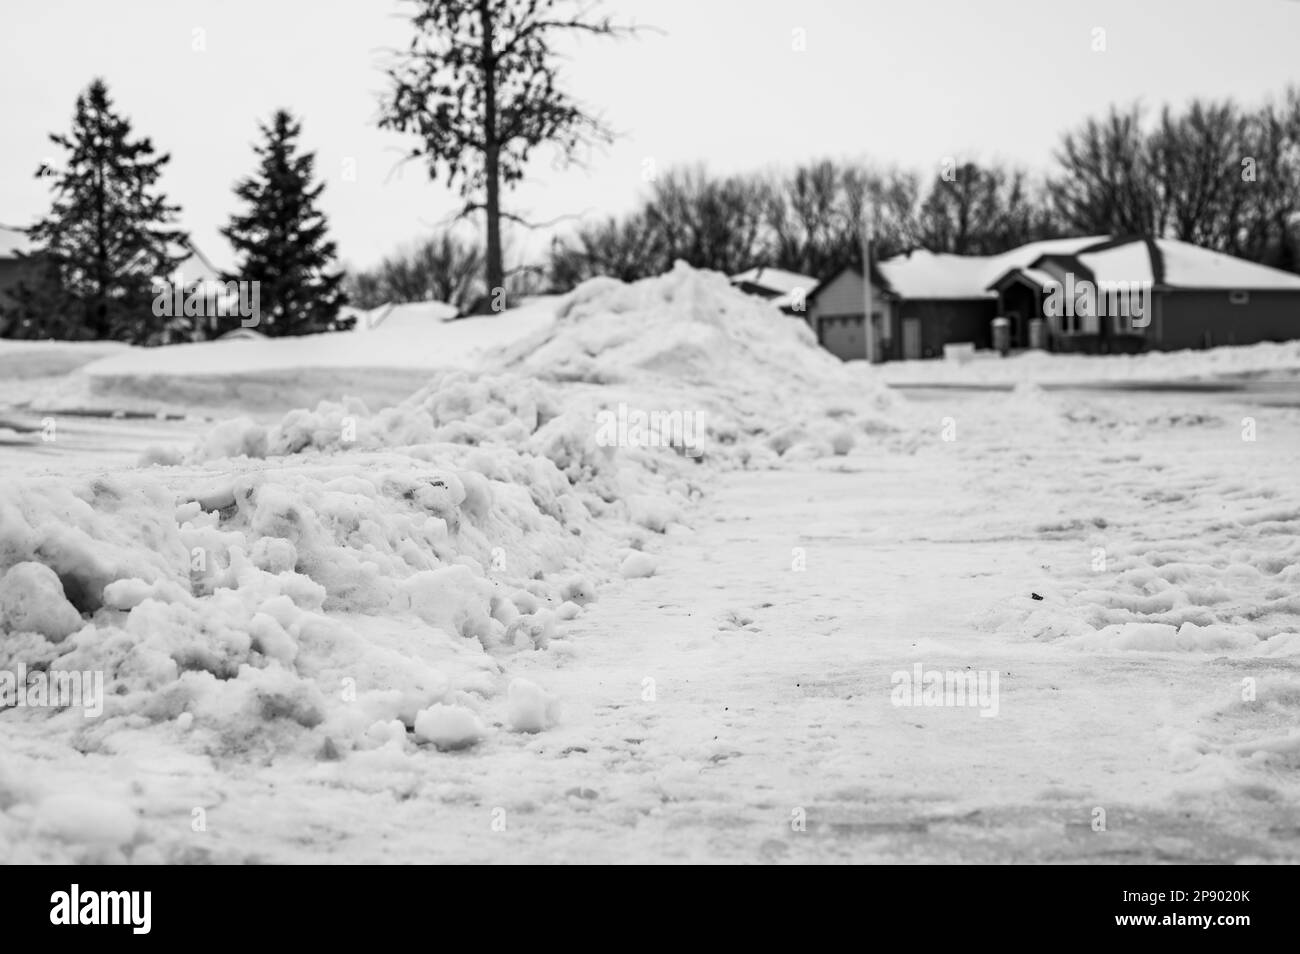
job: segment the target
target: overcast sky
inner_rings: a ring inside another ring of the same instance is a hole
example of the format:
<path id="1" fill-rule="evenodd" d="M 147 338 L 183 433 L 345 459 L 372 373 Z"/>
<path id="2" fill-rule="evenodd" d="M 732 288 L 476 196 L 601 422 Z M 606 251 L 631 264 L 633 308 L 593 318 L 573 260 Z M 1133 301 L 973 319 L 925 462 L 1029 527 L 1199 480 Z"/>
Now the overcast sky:
<path id="1" fill-rule="evenodd" d="M 540 155 L 509 206 L 538 220 L 574 213 L 600 214 L 630 209 L 640 192 L 645 158 L 660 167 L 703 160 L 716 172 L 761 168 L 828 155 L 935 169 L 948 156 L 1007 159 L 1036 169 L 1047 167 L 1061 131 L 1112 102 L 1180 103 L 1193 96 L 1230 97 L 1252 105 L 1300 80 L 1300 2 L 1285 0 L 647 0 L 608 0 L 604 9 L 662 29 L 630 41 L 585 40 L 573 48 L 565 69 L 569 88 L 625 135 L 615 145 L 592 156 L 588 169 L 555 170 L 550 154 Z M 0 149 L 0 223 L 25 226 L 47 209 L 49 196 L 32 172 L 52 150 L 46 134 L 68 128 L 76 95 L 95 74 L 105 77 L 119 109 L 173 158 L 163 182 L 200 248 L 224 266 L 230 253 L 217 231 L 233 209 L 232 184 L 252 169 L 255 124 L 283 105 L 303 118 L 303 145 L 318 153 L 318 172 L 328 181 L 323 201 L 344 261 L 364 266 L 429 229 L 456 209 L 456 198 L 415 164 L 397 168 L 403 138 L 374 129 L 385 48 L 401 45 L 408 34 L 399 0 L 5 0 L 0 43 L 3 143 Z M 1097 27 L 1105 31 L 1105 52 L 1093 51 Z"/>

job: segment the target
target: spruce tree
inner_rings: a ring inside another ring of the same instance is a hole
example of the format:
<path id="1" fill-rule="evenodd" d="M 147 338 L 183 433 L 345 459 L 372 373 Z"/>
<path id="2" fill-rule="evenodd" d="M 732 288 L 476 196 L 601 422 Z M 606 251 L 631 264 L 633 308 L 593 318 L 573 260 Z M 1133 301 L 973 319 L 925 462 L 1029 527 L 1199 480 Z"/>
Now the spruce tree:
<path id="1" fill-rule="evenodd" d="M 257 173 L 237 183 L 235 193 L 248 207 L 246 214 L 232 216 L 229 226 L 221 230 L 240 257 L 237 274 L 225 275 L 226 280 L 259 282 L 260 315 L 257 330 L 269 336 L 299 335 L 337 329 L 351 322 L 339 319 L 339 308 L 346 302 L 341 288 L 343 272 L 331 268 L 336 256 L 336 244 L 327 238 L 328 227 L 325 216 L 315 207 L 325 184 L 312 185 L 315 154 L 297 152 L 300 124 L 286 110 L 278 110 L 269 126 L 258 125 L 265 141 L 253 148 L 260 161 Z"/>
<path id="2" fill-rule="evenodd" d="M 179 207 L 169 204 L 156 185 L 169 156 L 156 154 L 149 138 L 133 139 L 131 122 L 115 113 L 105 82 L 97 77 L 77 99 L 71 133 L 49 138 L 68 153 L 62 168 L 42 167 L 36 175 L 52 178 L 54 195 L 50 213 L 27 231 L 42 267 L 42 279 L 19 287 L 8 323 L 9 333 L 19 337 L 110 338 L 138 343 L 157 343 L 167 338 L 166 319 L 153 315 L 154 281 L 167 278 L 184 257 L 185 234 L 173 226 Z"/>

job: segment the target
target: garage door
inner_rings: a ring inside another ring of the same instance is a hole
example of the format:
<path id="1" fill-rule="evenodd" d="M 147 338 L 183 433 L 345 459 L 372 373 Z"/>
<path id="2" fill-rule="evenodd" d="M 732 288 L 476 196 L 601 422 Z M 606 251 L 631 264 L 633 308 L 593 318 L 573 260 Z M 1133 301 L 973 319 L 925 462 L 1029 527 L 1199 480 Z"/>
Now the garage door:
<path id="1" fill-rule="evenodd" d="M 832 353 L 845 360 L 865 359 L 865 343 L 861 316 L 826 316 L 820 320 L 821 338 L 823 346 Z"/>

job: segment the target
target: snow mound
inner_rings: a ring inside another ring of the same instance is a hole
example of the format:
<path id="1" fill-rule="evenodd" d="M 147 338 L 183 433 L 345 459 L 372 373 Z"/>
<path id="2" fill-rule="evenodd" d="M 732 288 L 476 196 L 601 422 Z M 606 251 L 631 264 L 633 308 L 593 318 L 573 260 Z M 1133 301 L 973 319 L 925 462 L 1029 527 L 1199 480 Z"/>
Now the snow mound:
<path id="1" fill-rule="evenodd" d="M 557 308 L 554 326 L 520 344 L 505 360 L 543 379 L 608 383 L 647 377 L 666 378 L 704 385 L 742 386 L 746 382 L 803 381 L 811 385 L 828 378 L 848 380 L 843 363 L 820 347 L 808 326 L 733 288 L 721 273 L 697 270 L 679 261 L 668 274 L 631 283 L 605 278 L 592 279 L 578 287 Z"/>
<path id="2" fill-rule="evenodd" d="M 422 740 L 432 743 L 441 750 L 456 750 L 470 747 L 486 736 L 487 730 L 475 712 L 465 706 L 436 704 L 420 712 L 415 719 L 415 735 Z"/>
<path id="3" fill-rule="evenodd" d="M 522 678 L 517 678 L 511 682 L 508 691 L 508 722 L 516 732 L 535 733 L 554 725 L 558 718 L 558 701 L 537 684 Z"/>
<path id="4" fill-rule="evenodd" d="M 849 452 L 859 435 L 878 439 L 898 431 L 905 404 L 880 383 L 867 382 L 819 345 L 807 325 L 732 287 L 725 275 L 694 269 L 680 260 L 668 274 L 631 283 L 601 277 L 582 284 L 558 305 L 553 325 L 503 352 L 498 366 L 542 381 L 623 386 L 605 389 L 609 395 L 630 393 L 640 410 L 665 409 L 700 415 L 715 452 L 719 446 L 734 448 L 733 458 L 745 466 L 765 466 L 789 453 L 791 460 L 821 458 Z M 779 434 L 774 445 L 766 439 Z"/>
<path id="5" fill-rule="evenodd" d="M 102 714 L 90 718 L 65 706 L 10 708 L 3 716 L 28 736 L 76 737 L 77 753 L 107 755 L 143 745 L 183 758 L 243 763 L 277 757 L 368 777 L 365 766 L 417 764 L 492 738 L 504 746 L 555 725 L 560 700 L 511 671 L 517 660 L 570 645 L 560 637 L 604 584 L 655 574 L 655 560 L 640 550 L 651 536 L 680 531 L 714 468 L 779 466 L 834 457 L 901 438 L 893 397 L 859 382 L 817 345 L 803 325 L 732 289 L 724 277 L 678 265 L 669 275 L 632 284 L 593 280 L 565 300 L 536 340 L 476 371 L 431 369 L 415 393 L 376 412 L 356 397 L 322 401 L 271 421 L 239 416 L 208 429 L 186 456 L 147 453 L 138 469 L 55 481 L 34 477 L 0 480 L 0 670 L 102 673 Z M 606 426 L 613 410 L 632 418 L 647 410 L 701 415 L 691 441 L 664 427 Z M 54 806 L 46 831 L 94 846 L 77 806 Z M 132 835 L 131 815 L 119 812 L 87 823 L 117 850 Z M 0 792 L 30 817 L 54 785 L 6 786 Z"/>
<path id="6" fill-rule="evenodd" d="M 27 561 L 16 564 L 0 577 L 0 627 L 13 631 L 26 631 L 36 633 L 53 642 L 60 641 L 81 627 L 81 616 L 66 598 L 62 583 L 55 572 L 43 564 Z"/>

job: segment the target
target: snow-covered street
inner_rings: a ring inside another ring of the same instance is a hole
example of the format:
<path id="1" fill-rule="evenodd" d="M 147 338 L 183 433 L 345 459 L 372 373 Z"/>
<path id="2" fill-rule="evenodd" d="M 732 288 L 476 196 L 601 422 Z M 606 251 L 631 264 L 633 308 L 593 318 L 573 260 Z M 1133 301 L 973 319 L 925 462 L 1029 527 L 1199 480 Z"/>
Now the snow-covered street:
<path id="1" fill-rule="evenodd" d="M 279 424 L 111 421 L 102 443 L 6 451 L 0 552 L 8 566 L 51 565 L 80 621 L 12 601 L 5 666 L 106 672 L 104 715 L 90 720 L 74 706 L 7 709 L 0 767 L 0 850 L 12 860 L 255 861 L 1223 861 L 1300 859 L 1300 483 L 1300 411 L 1278 391 L 929 391 L 891 396 L 817 351 L 794 326 L 689 270 L 637 286 L 594 283 L 543 336 L 505 354 L 489 374 L 453 372 L 408 401 L 374 413 L 355 403 L 290 413 Z M 619 400 L 666 406 L 684 404 L 712 411 L 703 463 L 662 448 L 595 448 L 592 413 Z M 749 384 L 752 368 L 776 359 L 792 384 L 779 399 Z M 970 694 L 953 698 L 941 686 L 970 677 Z"/>

